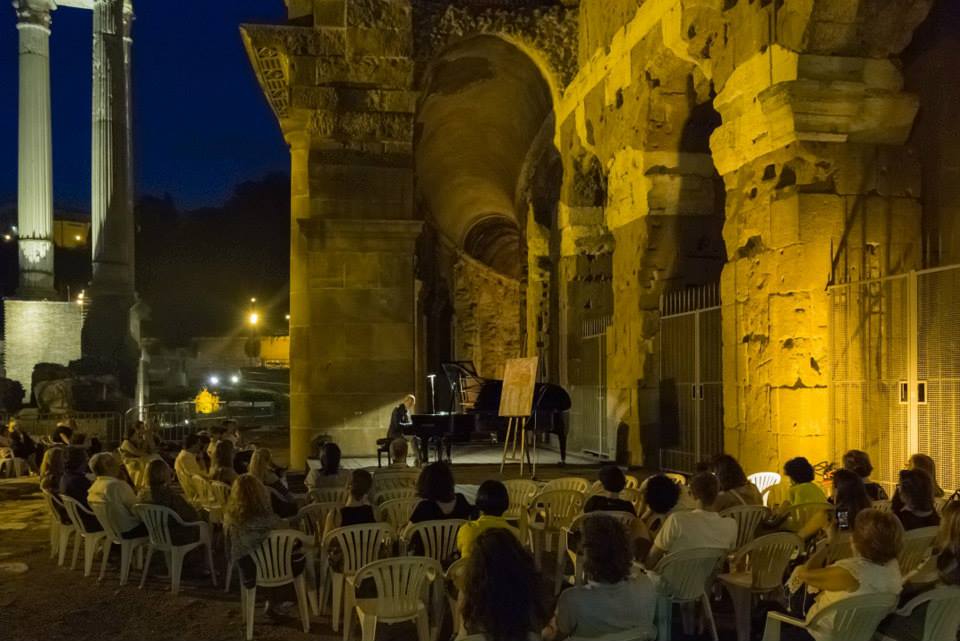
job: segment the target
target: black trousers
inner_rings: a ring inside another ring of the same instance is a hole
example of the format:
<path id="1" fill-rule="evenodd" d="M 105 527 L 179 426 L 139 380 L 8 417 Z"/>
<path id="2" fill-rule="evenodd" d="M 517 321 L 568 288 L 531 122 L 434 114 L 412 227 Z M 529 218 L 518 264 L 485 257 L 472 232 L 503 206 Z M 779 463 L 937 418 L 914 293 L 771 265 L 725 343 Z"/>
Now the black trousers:
<path id="1" fill-rule="evenodd" d="M 251 556 L 247 555 L 236 560 L 236 564 L 239 570 L 242 586 L 250 590 L 256 586 L 256 579 L 257 575 L 256 564 Z M 306 561 L 304 555 L 298 551 L 294 551 L 292 559 L 292 564 L 294 576 L 300 576 L 306 568 Z"/>

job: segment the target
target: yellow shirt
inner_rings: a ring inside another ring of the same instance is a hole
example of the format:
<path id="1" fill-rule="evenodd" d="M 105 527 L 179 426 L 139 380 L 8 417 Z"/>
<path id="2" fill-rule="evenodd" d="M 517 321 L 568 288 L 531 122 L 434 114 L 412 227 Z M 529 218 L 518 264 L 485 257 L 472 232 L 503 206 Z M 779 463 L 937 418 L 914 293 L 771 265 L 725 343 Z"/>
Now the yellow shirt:
<path id="1" fill-rule="evenodd" d="M 466 523 L 459 530 L 457 537 L 457 546 L 462 559 L 469 556 L 472 551 L 474 543 L 479 535 L 486 530 L 494 528 L 502 528 L 510 530 L 519 540 L 520 536 L 519 530 L 511 525 L 505 518 L 496 516 L 481 515 L 477 520 Z"/>

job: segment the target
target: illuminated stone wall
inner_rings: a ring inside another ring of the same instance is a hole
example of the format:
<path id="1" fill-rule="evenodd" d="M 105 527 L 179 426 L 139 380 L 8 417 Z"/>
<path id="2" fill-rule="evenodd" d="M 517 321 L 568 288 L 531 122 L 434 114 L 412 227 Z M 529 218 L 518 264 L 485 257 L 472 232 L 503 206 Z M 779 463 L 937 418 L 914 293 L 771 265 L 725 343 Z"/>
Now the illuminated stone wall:
<path id="1" fill-rule="evenodd" d="M 81 333 L 83 322 L 83 309 L 81 305 L 71 302 L 33 301 L 6 299 L 4 303 L 5 368 L 7 377 L 20 382 L 26 391 L 26 400 L 30 397 L 33 367 L 38 363 L 53 363 L 65 366 L 81 357 Z"/>

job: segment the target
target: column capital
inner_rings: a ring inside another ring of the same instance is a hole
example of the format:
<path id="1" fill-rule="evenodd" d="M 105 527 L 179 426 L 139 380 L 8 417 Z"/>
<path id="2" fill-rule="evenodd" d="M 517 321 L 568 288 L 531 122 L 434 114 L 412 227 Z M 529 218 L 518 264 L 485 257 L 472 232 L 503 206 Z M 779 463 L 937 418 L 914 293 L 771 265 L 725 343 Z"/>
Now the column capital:
<path id="1" fill-rule="evenodd" d="M 51 13 L 57 6 L 50 0 L 13 0 L 12 4 L 16 12 L 18 23 L 18 29 L 24 26 L 36 26 L 49 29 L 51 22 Z"/>

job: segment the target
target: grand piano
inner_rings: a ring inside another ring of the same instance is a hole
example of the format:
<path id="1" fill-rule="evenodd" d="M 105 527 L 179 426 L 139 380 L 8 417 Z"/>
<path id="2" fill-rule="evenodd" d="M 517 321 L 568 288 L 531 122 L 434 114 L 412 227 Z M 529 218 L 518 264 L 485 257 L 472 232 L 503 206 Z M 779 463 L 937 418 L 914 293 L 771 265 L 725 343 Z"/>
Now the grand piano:
<path id="1" fill-rule="evenodd" d="M 419 437 L 421 444 L 421 455 L 425 459 L 430 443 L 436 447 L 438 459 L 444 451 L 449 461 L 453 444 L 470 442 L 496 432 L 501 443 L 505 439 L 508 418 L 498 416 L 503 384 L 502 379 L 488 379 L 479 376 L 471 361 L 461 361 L 441 364 L 452 393 L 450 411 L 431 414 L 415 414 L 411 416 L 411 424 L 403 428 L 404 435 Z M 526 430 L 538 433 L 552 433 L 557 435 L 560 447 L 561 463 L 565 463 L 567 435 L 567 413 L 571 407 L 571 398 L 563 387 L 549 383 L 536 383 L 530 415 L 525 425 Z"/>

